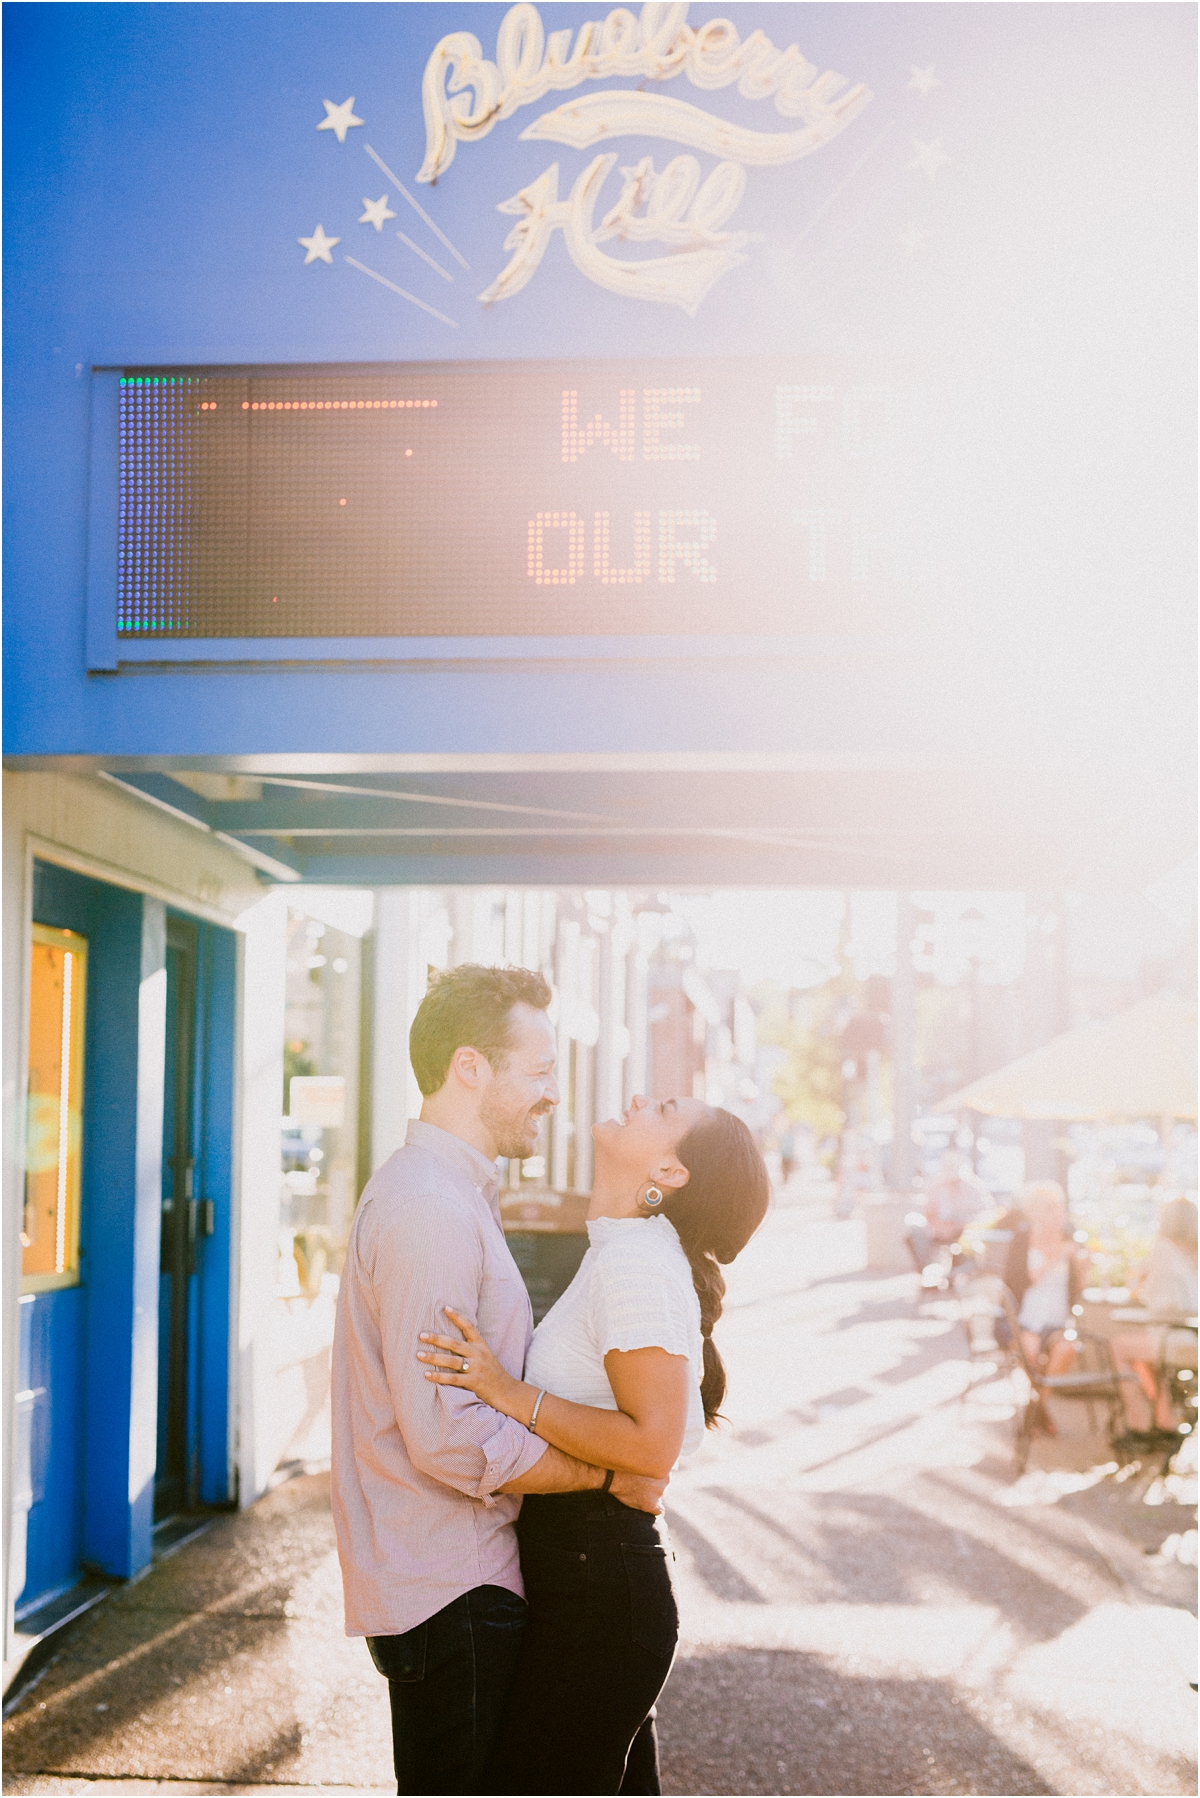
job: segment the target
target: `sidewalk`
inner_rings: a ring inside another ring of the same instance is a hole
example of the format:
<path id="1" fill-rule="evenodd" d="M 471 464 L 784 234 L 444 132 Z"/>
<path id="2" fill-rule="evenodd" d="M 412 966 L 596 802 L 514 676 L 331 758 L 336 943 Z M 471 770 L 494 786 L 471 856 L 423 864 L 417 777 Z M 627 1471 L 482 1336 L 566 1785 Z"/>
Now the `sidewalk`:
<path id="1" fill-rule="evenodd" d="M 394 1792 L 386 1686 L 373 1669 L 364 1642 L 343 1636 L 340 1582 L 329 1511 L 327 1474 L 288 1481 L 247 1513 L 222 1518 L 206 1534 L 155 1566 L 143 1579 L 113 1595 L 80 1627 L 5 1725 L 5 1790 L 10 1792 L 139 1791 L 236 1792 L 327 1789 Z"/>
<path id="2" fill-rule="evenodd" d="M 669 1502 L 685 1640 L 659 1711 L 667 1793 L 1182 1793 L 1194 1791 L 1194 1697 L 1189 1688 L 1194 1570 L 1147 1552 L 1194 1525 L 1194 1509 L 1142 1503 L 1152 1470 L 1067 1489 L 1103 1452 L 1070 1412 L 1056 1441 L 1037 1440 L 1031 1477 L 1014 1487 L 1010 1465 L 1011 1397 L 1004 1382 L 972 1382 L 961 1333 L 945 1303 L 916 1304 L 915 1275 L 865 1275 L 861 1223 L 832 1221 L 820 1206 L 782 1206 L 735 1269 L 720 1339 L 730 1373 L 729 1424 L 674 1481 Z M 5 1792 L 392 1792 L 386 1691 L 361 1642 L 344 1638 L 325 1476 L 287 1482 L 246 1515 L 228 1518 L 101 1605 L 22 1701 L 5 1728 Z"/>

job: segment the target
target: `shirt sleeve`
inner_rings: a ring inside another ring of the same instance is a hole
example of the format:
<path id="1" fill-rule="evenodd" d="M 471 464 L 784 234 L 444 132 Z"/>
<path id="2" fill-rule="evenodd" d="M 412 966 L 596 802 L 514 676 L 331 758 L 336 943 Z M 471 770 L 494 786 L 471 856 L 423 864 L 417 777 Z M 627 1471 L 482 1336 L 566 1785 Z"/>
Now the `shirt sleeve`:
<path id="1" fill-rule="evenodd" d="M 689 1312 L 695 1297 L 689 1270 L 673 1256 L 669 1259 L 637 1240 L 608 1243 L 597 1260 L 592 1297 L 592 1320 L 597 1348 L 601 1356 L 612 1350 L 627 1352 L 648 1347 L 659 1347 L 674 1355 L 689 1356 Z M 640 1227 L 650 1231 L 653 1223 L 647 1222 Z"/>
<path id="2" fill-rule="evenodd" d="M 424 1474 L 490 1506 L 499 1488 L 528 1471 L 545 1453 L 546 1443 L 466 1390 L 425 1380 L 423 1364 L 416 1360 L 420 1332 L 454 1333 L 442 1307 L 448 1304 L 475 1322 L 484 1267 L 482 1242 L 472 1221 L 431 1200 L 427 1211 L 417 1202 L 382 1220 L 373 1220 L 369 1278 L 377 1307 L 384 1368 L 397 1422 L 412 1465 Z M 507 1371 L 519 1378 L 524 1370 L 502 1355 Z"/>

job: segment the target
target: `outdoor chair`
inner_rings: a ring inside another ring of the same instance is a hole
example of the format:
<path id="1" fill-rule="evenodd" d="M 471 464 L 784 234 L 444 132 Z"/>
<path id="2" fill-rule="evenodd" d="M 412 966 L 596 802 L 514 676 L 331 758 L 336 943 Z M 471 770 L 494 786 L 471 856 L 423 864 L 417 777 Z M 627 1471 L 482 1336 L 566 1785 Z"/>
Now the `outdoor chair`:
<path id="1" fill-rule="evenodd" d="M 959 1319 L 966 1339 L 970 1361 L 994 1363 L 998 1371 L 1008 1371 L 1017 1364 L 1010 1331 L 998 1328 L 1005 1315 L 1001 1294 L 1007 1291 L 999 1274 L 982 1269 L 977 1264 L 960 1270 L 954 1282 L 954 1290 L 959 1306 Z"/>
<path id="2" fill-rule="evenodd" d="M 1081 1333 L 1070 1324 L 1063 1330 L 1063 1339 L 1073 1344 L 1076 1367 L 1067 1373 L 1049 1375 L 1032 1363 L 1025 1349 L 1015 1303 L 1007 1287 L 1001 1286 L 997 1296 L 1014 1345 L 1015 1361 L 1025 1375 L 1030 1389 L 1024 1403 L 1018 1405 L 1015 1424 L 1014 1467 L 1018 1477 L 1026 1470 L 1031 1442 L 1048 1397 L 1083 1401 L 1087 1406 L 1089 1426 L 1097 1429 L 1096 1406 L 1104 1407 L 1107 1441 L 1112 1446 L 1126 1422 L 1121 1382 L 1134 1376 L 1118 1374 L 1106 1339 Z"/>

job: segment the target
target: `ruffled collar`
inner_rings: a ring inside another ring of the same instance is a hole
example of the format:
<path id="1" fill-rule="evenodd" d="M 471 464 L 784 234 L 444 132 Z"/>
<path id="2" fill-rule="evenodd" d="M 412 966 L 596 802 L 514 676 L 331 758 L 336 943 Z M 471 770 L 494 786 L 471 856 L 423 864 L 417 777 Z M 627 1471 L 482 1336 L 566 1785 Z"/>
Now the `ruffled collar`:
<path id="1" fill-rule="evenodd" d="M 678 1232 L 666 1216 L 652 1216 L 645 1218 L 618 1218 L 604 1217 L 588 1220 L 586 1226 L 590 1245 L 595 1246 L 614 1239 L 618 1234 L 637 1228 L 651 1227 L 668 1233 L 675 1243 L 679 1243 Z"/>

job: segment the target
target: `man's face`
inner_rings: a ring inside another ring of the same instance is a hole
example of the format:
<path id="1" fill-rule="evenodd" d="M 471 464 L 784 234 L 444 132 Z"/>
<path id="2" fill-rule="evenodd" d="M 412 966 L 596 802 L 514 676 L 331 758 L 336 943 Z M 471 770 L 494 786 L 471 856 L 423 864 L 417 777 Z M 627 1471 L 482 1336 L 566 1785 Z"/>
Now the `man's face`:
<path id="1" fill-rule="evenodd" d="M 518 1001 L 509 1013 L 509 1046 L 504 1067 L 493 1073 L 481 1097 L 479 1118 L 496 1145 L 496 1155 L 511 1158 L 525 1158 L 534 1153 L 541 1119 L 559 1102 L 559 1092 L 554 1077 L 556 1043 L 554 1031 L 545 1012 Z"/>

